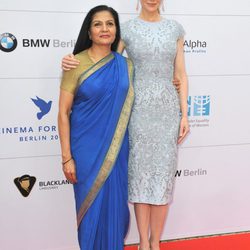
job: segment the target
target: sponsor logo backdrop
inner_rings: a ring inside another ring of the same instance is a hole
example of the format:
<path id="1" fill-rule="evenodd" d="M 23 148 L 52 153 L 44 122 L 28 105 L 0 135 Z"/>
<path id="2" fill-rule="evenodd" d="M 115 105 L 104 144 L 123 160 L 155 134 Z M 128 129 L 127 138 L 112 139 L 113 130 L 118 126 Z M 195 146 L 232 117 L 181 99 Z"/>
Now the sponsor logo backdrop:
<path id="1" fill-rule="evenodd" d="M 2 174 L 0 185 L 0 204 L 1 208 L 0 223 L 0 235 L 1 249 L 6 250 L 78 250 L 77 243 L 74 200 L 72 187 L 65 179 L 61 170 L 60 148 L 58 137 L 57 119 L 59 86 L 61 73 L 60 66 L 61 58 L 72 50 L 85 14 L 93 6 L 105 3 L 119 10 L 121 23 L 137 16 L 136 1 L 93 0 L 83 1 L 77 0 L 73 4 L 68 1 L 53 1 L 45 0 L 39 3 L 29 0 L 20 2 L 3 0 L 0 4 L 0 87 L 0 170 Z M 250 161 L 248 156 L 250 149 L 250 100 L 248 96 L 250 91 L 250 51 L 246 48 L 250 41 L 250 36 L 247 32 L 250 24 L 250 8 L 247 0 L 240 0 L 235 2 L 223 0 L 219 2 L 214 0 L 203 2 L 196 0 L 189 2 L 182 0 L 173 1 L 169 0 L 166 4 L 166 11 L 162 14 L 167 18 L 173 18 L 181 22 L 186 31 L 185 54 L 190 87 L 188 103 L 191 132 L 187 140 L 180 146 L 174 198 L 162 237 L 162 240 L 245 231 L 250 230 L 249 199 L 250 184 L 248 180 Z M 139 242 L 132 205 L 131 208 L 131 225 L 126 244 Z"/>

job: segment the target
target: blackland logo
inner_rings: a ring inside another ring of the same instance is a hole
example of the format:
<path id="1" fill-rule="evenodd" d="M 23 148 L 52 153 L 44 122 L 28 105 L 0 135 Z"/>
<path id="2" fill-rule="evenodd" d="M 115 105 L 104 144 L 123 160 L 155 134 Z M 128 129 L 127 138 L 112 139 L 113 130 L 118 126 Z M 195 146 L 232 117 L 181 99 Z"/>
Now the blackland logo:
<path id="1" fill-rule="evenodd" d="M 2 33 L 4 34 L 0 34 L 0 50 L 1 50 L 5 52 L 11 52 L 16 49 L 17 45 L 17 40 L 15 36 L 13 34 L 9 33 Z"/>
<path id="2" fill-rule="evenodd" d="M 23 196 L 25 197 L 29 196 L 30 193 L 36 181 L 36 177 L 32 176 L 26 174 L 20 177 L 15 178 L 14 181 L 15 184 L 18 189 Z"/>
<path id="3" fill-rule="evenodd" d="M 52 106 L 52 100 L 46 100 L 38 96 L 35 98 L 30 98 L 26 100 L 30 103 L 30 109 L 29 113 L 35 109 L 33 119 L 32 118 L 28 121 L 23 120 L 19 121 L 19 125 L 11 125 L 4 127 L 0 127 L 0 138 L 3 139 L 7 137 L 15 137 L 19 143 L 23 143 L 28 142 L 33 143 L 37 143 L 42 141 L 53 142 L 57 142 L 59 139 L 57 128 L 56 124 L 51 123 L 50 119 L 53 117 L 49 116 Z M 21 125 L 20 123 L 25 123 L 25 125 Z"/>
<path id="4" fill-rule="evenodd" d="M 184 43 L 184 52 L 186 53 L 203 54 L 207 52 L 207 43 L 206 41 L 196 40 L 185 40 Z"/>
<path id="5" fill-rule="evenodd" d="M 210 95 L 198 95 L 196 96 L 189 96 L 188 99 L 188 110 L 189 122 L 191 127 L 209 127 L 209 120 L 211 109 L 211 100 Z"/>
<path id="6" fill-rule="evenodd" d="M 20 177 L 16 177 L 14 180 L 14 182 L 17 188 L 24 197 L 28 197 L 37 180 L 38 179 L 34 176 L 31 176 L 27 174 L 24 175 Z M 58 179 L 56 180 L 41 180 L 38 182 L 38 186 L 40 191 L 50 191 L 57 190 L 61 187 L 67 186 L 72 183 L 65 179 Z"/>
<path id="7" fill-rule="evenodd" d="M 71 184 L 68 180 L 47 180 L 43 181 L 39 181 L 39 189 L 42 190 L 52 190 L 59 189 L 59 187 L 60 187 Z"/>

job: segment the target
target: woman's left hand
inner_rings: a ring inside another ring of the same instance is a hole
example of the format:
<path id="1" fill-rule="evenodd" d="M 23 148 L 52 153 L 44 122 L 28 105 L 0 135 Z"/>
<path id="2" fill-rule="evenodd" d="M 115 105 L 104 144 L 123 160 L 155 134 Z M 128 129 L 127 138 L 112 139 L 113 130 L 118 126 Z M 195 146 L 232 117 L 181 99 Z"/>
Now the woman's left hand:
<path id="1" fill-rule="evenodd" d="M 70 160 L 63 164 L 63 171 L 66 178 L 71 184 L 73 184 L 77 183 L 76 170 L 75 162 L 74 161 L 72 157 Z"/>
<path id="2" fill-rule="evenodd" d="M 188 117 L 184 116 L 186 117 L 183 117 L 181 118 L 180 127 L 178 140 L 178 144 L 182 143 L 185 137 L 186 137 L 190 130 L 189 126 Z"/>

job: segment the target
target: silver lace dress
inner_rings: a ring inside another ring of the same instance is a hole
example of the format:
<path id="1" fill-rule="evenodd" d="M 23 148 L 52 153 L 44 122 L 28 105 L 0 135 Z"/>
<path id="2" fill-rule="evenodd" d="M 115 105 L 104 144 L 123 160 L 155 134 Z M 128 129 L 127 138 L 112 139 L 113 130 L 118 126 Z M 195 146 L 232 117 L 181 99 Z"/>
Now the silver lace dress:
<path id="1" fill-rule="evenodd" d="M 121 32 L 122 38 L 126 46 L 126 52 L 133 62 L 135 67 L 134 87 L 135 91 L 135 100 L 129 125 L 130 149 L 128 179 L 129 177 L 129 201 L 136 203 L 143 203 L 159 205 L 167 204 L 171 201 L 176 169 L 177 163 L 177 139 L 179 130 L 180 114 L 180 109 L 179 98 L 172 81 L 178 39 L 184 36 L 184 31 L 181 25 L 177 22 L 173 20 L 163 19 L 158 22 L 147 22 L 138 17 L 123 24 L 121 28 Z"/>

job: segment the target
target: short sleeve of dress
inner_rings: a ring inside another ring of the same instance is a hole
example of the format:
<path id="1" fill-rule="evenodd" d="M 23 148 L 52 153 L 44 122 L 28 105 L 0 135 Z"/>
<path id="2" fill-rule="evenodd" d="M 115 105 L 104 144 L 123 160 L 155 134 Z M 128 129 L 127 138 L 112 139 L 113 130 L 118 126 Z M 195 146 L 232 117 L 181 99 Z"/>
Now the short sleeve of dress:
<path id="1" fill-rule="evenodd" d="M 177 39 L 183 38 L 184 37 L 186 33 L 183 27 L 180 23 L 176 22 L 177 34 Z"/>
<path id="2" fill-rule="evenodd" d="M 78 74 L 76 74 L 76 70 L 74 69 L 73 69 L 69 71 L 64 71 L 62 77 L 60 88 L 68 92 L 69 92 L 74 95 L 78 84 Z"/>
<path id="3" fill-rule="evenodd" d="M 121 38 L 125 44 L 125 46 L 128 42 L 128 22 L 124 22 L 126 23 L 121 24 Z"/>

